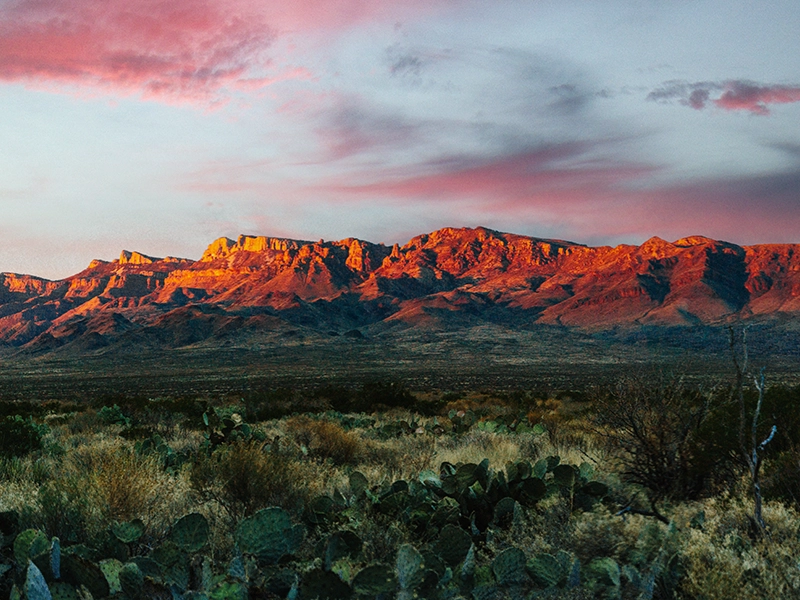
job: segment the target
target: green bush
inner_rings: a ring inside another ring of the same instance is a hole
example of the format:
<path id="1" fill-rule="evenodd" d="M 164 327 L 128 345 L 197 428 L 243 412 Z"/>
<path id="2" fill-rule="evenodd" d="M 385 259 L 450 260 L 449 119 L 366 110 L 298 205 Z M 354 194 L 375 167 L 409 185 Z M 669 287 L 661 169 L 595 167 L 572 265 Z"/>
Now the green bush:
<path id="1" fill-rule="evenodd" d="M 98 416 L 102 421 L 103 423 L 108 424 L 122 425 L 126 427 L 130 425 L 130 419 L 124 415 L 120 407 L 116 403 L 112 406 L 103 406 L 98 412 Z"/>
<path id="2" fill-rule="evenodd" d="M 18 415 L 5 417 L 0 423 L 0 457 L 20 457 L 42 448 L 42 438 L 49 432 L 49 428 L 43 424 L 38 424 L 30 417 L 24 418 Z"/>

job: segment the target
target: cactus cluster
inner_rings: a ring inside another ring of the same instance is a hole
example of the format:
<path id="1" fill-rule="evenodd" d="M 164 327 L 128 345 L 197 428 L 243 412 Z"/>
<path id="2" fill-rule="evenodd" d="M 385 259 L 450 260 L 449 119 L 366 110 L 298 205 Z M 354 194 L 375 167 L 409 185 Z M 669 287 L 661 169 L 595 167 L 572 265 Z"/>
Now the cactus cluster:
<path id="1" fill-rule="evenodd" d="M 211 452 L 222 444 L 228 445 L 236 442 L 259 438 L 259 434 L 245 421 L 240 413 L 216 408 L 212 410 L 204 412 L 202 418 L 205 429 L 203 436 L 209 452 Z"/>
<path id="2" fill-rule="evenodd" d="M 209 558 L 201 555 L 209 540 L 209 526 L 204 516 L 195 513 L 184 516 L 175 523 L 165 537 L 151 549 L 148 545 L 138 543 L 146 532 L 141 520 L 113 524 L 107 537 L 122 545 L 120 550 L 107 543 L 101 548 L 90 548 L 79 544 L 62 548 L 58 538 L 49 539 L 43 532 L 35 529 L 15 530 L 15 520 L 9 512 L 0 514 L 3 546 L 3 561 L 0 565 L 0 586 L 8 590 L 9 597 L 21 600 L 79 600 L 113 598 L 124 600 L 143 600 L 151 598 L 187 598 L 227 600 L 233 598 L 247 599 L 247 586 L 230 582 L 227 573 L 213 574 Z M 120 557 L 110 557 L 108 553 L 118 553 Z"/>
<path id="3" fill-rule="evenodd" d="M 488 541 L 525 526 L 526 513 L 546 497 L 556 497 L 575 510 L 603 501 L 610 493 L 606 485 L 594 480 L 591 465 L 567 465 L 554 455 L 536 462 L 516 461 L 494 470 L 487 459 L 479 463 L 442 463 L 436 471 L 426 470 L 413 479 L 375 484 L 359 471 L 352 471 L 344 489 L 311 499 L 294 517 L 282 508 L 269 506 L 235 523 L 231 558 L 214 562 L 208 520 L 200 513 L 185 514 L 166 531 L 154 534 L 141 519 L 113 523 L 95 547 L 72 543 L 62 548 L 61 542 L 36 529 L 19 530 L 19 517 L 13 512 L 0 513 L 0 589 L 21 600 L 145 599 L 226 600 L 266 597 L 298 600 L 363 598 L 390 599 L 527 597 L 538 591 L 584 587 L 597 597 L 620 597 L 623 590 L 635 590 L 639 598 L 652 598 L 656 588 L 673 575 L 677 566 L 657 530 L 643 544 L 641 561 L 623 565 L 606 556 L 581 564 L 571 552 L 531 553 L 509 544 L 487 551 Z M 416 537 L 414 543 L 401 543 L 393 553 L 376 561 L 359 533 L 358 522 L 372 517 L 402 522 Z M 160 452 L 164 441 L 153 438 L 140 442 L 140 452 Z"/>

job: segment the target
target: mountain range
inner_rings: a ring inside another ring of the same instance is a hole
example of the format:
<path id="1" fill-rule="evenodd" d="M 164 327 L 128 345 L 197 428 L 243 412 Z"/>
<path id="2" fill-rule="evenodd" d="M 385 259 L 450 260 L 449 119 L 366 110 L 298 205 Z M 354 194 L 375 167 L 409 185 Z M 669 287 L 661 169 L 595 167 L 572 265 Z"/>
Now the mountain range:
<path id="1" fill-rule="evenodd" d="M 639 246 L 593 247 L 567 241 L 542 239 L 479 228 L 445 228 L 390 246 L 352 238 L 318 242 L 244 235 L 235 240 L 223 237 L 210 244 L 199 260 L 170 257 L 161 258 L 125 251 L 114 261 L 93 260 L 84 271 L 56 282 L 31 275 L 0 273 L 0 344 L 27 351 L 46 352 L 59 349 L 89 352 L 140 345 L 163 348 L 248 342 L 261 336 L 288 336 L 303 331 L 356 338 L 377 336 L 403 329 L 446 331 L 488 323 L 517 327 L 552 325 L 596 331 L 608 328 L 710 325 L 761 319 L 781 319 L 794 323 L 800 316 L 800 244 L 772 244 L 741 246 L 696 235 L 670 242 L 654 237 Z"/>

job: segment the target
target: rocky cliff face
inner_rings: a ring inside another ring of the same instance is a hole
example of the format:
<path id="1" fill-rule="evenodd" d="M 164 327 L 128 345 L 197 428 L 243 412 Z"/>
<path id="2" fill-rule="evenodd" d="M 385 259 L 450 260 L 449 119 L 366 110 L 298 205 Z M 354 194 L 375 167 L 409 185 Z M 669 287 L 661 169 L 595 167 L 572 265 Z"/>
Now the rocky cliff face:
<path id="1" fill-rule="evenodd" d="M 27 275 L 0 273 L 0 344 L 48 349 L 72 344 L 87 350 L 131 341 L 176 346 L 247 332 L 271 331 L 301 326 L 328 332 L 414 326 L 440 329 L 489 321 L 523 324 L 546 323 L 596 329 L 613 326 L 707 324 L 772 315 L 800 318 L 800 245 L 764 245 L 744 247 L 697 236 L 670 242 L 654 237 L 640 246 L 591 247 L 559 240 L 546 240 L 483 229 L 443 229 L 391 247 L 355 239 L 315 242 L 251 236 L 216 239 L 197 261 L 171 257 L 161 258 L 125 251 L 114 261 L 93 260 L 83 272 L 56 282 Z"/>

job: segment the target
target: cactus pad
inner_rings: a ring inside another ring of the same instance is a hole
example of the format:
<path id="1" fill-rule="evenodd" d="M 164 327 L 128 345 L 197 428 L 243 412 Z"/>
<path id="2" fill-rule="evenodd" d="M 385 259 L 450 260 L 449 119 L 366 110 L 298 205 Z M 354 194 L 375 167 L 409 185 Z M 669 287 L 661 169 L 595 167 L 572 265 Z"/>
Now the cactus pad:
<path id="1" fill-rule="evenodd" d="M 248 600 L 248 592 L 246 586 L 239 582 L 235 581 L 222 581 L 215 586 L 208 594 L 209 600 Z"/>
<path id="2" fill-rule="evenodd" d="M 298 525 L 293 525 L 287 512 L 279 507 L 272 507 L 263 509 L 240 522 L 236 529 L 235 538 L 242 552 L 253 555 L 261 561 L 268 564 L 276 564 L 282 556 L 294 553 L 302 541 L 304 533 L 302 526 Z"/>
<path id="3" fill-rule="evenodd" d="M 81 600 L 81 597 L 75 588 L 70 584 L 62 582 L 55 582 L 50 584 L 50 591 L 53 600 Z"/>
<path id="4" fill-rule="evenodd" d="M 74 554 L 62 555 L 61 567 L 63 579 L 77 588 L 83 585 L 87 588 L 94 598 L 103 598 L 109 595 L 110 588 L 103 572 L 99 567 L 88 560 Z"/>
<path id="5" fill-rule="evenodd" d="M 396 560 L 396 572 L 398 581 L 402 590 L 411 590 L 422 582 L 424 575 L 424 560 L 421 554 L 410 544 L 404 544 L 399 547 Z"/>
<path id="6" fill-rule="evenodd" d="M 527 577 L 525 570 L 526 564 L 526 558 L 524 552 L 518 548 L 512 547 L 503 551 L 497 555 L 492 563 L 492 569 L 495 575 L 497 581 L 500 586 L 511 586 L 526 583 Z"/>
<path id="7" fill-rule="evenodd" d="M 550 554 L 542 553 L 535 556 L 527 563 L 527 570 L 535 582 L 541 587 L 548 588 L 562 585 L 566 580 L 568 574 L 561 562 L 554 556 Z"/>
<path id="8" fill-rule="evenodd" d="M 109 585 L 110 593 L 115 594 L 121 591 L 119 576 L 123 565 L 119 560 L 111 558 L 100 561 L 99 565 Z"/>
<path id="9" fill-rule="evenodd" d="M 449 524 L 443 527 L 440 533 L 439 538 L 433 546 L 433 551 L 440 557 L 443 562 L 452 567 L 462 562 L 465 558 L 472 544 L 472 537 L 463 529 L 455 525 Z"/>
<path id="10" fill-rule="evenodd" d="M 136 541 L 143 535 L 145 528 L 144 524 L 141 519 L 136 519 L 131 521 L 120 523 L 114 523 L 111 527 L 111 531 L 116 538 L 123 543 L 128 544 Z"/>
<path id="11" fill-rule="evenodd" d="M 555 467 L 552 472 L 553 472 L 554 481 L 560 486 L 564 488 L 571 489 L 575 486 L 577 476 L 575 468 L 570 465 L 562 464 Z"/>
<path id="12" fill-rule="evenodd" d="M 354 592 L 360 595 L 375 597 L 381 594 L 390 594 L 396 589 L 397 583 L 393 570 L 388 565 L 373 565 L 365 568 L 358 572 L 354 578 L 352 583 Z"/>
<path id="13" fill-rule="evenodd" d="M 544 497 L 547 492 L 546 484 L 540 479 L 534 477 L 525 479 L 516 486 L 515 490 L 518 501 L 524 506 L 531 507 Z"/>
<path id="14" fill-rule="evenodd" d="M 198 513 L 193 513 L 184 516 L 177 521 L 173 527 L 171 532 L 169 538 L 175 545 L 186 552 L 191 553 L 197 552 L 203 548 L 208 542 L 209 530 L 209 526 L 205 517 Z"/>
<path id="15" fill-rule="evenodd" d="M 135 563 L 127 563 L 119 569 L 118 578 L 121 590 L 127 598 L 135 598 L 141 593 L 141 589 L 144 581 L 144 576 L 139 566 Z"/>
<path id="16" fill-rule="evenodd" d="M 611 558 L 606 557 L 595 559 L 586 567 L 586 578 L 594 580 L 602 585 L 612 587 L 618 587 L 620 584 L 620 568 L 616 561 Z"/>
<path id="17" fill-rule="evenodd" d="M 349 477 L 350 494 L 356 498 L 360 498 L 368 488 L 369 486 L 367 479 L 360 471 L 353 471 Z"/>
<path id="18" fill-rule="evenodd" d="M 363 544 L 361 538 L 354 533 L 349 531 L 339 531 L 332 534 L 329 538 L 326 546 L 324 560 L 326 570 L 330 570 L 333 563 L 342 558 L 349 557 L 355 558 L 361 551 Z"/>
<path id="19" fill-rule="evenodd" d="M 28 560 L 28 565 L 25 586 L 25 592 L 27 600 L 52 600 L 52 596 L 50 591 L 41 572 L 34 563 Z"/>
<path id="20" fill-rule="evenodd" d="M 29 558 L 33 558 L 47 551 L 50 547 L 50 543 L 44 533 L 35 529 L 27 529 L 18 535 L 15 540 L 13 546 L 14 556 L 18 564 L 24 565 Z"/>

